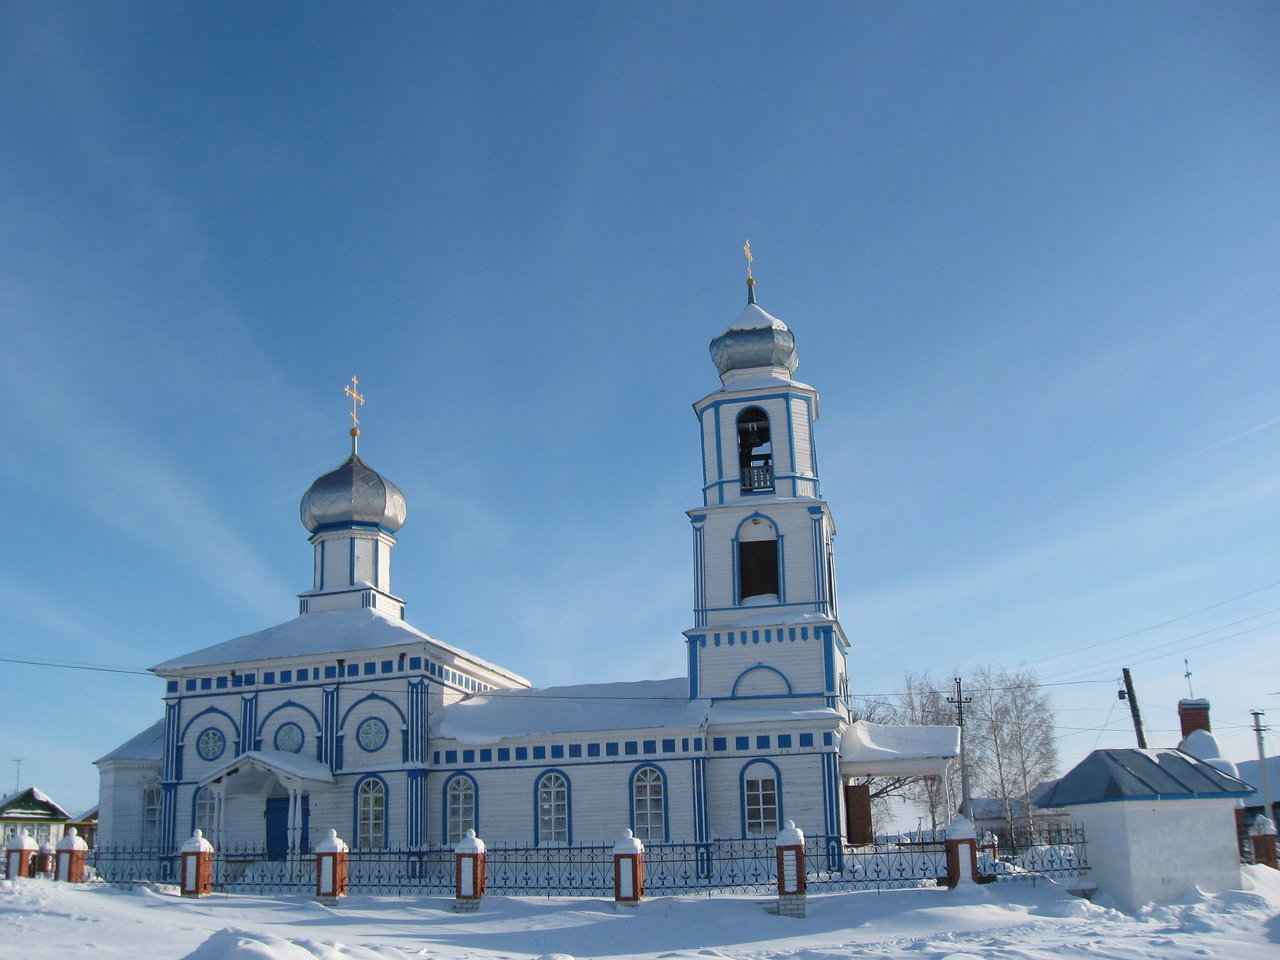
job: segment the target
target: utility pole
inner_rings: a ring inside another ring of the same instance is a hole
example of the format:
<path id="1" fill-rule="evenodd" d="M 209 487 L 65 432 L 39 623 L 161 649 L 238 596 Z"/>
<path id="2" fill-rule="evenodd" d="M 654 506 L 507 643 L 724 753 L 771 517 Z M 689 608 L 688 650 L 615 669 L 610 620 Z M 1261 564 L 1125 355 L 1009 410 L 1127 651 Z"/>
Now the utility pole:
<path id="1" fill-rule="evenodd" d="M 16 768 L 15 773 L 15 785 L 14 792 L 16 793 L 20 788 L 20 782 L 21 766 L 25 759 L 21 757 L 16 757 L 11 759 L 15 764 Z"/>
<path id="2" fill-rule="evenodd" d="M 969 771 L 967 760 L 965 727 L 964 720 L 964 705 L 972 702 L 971 698 L 963 695 L 962 678 L 954 677 L 955 697 L 947 697 L 947 702 L 955 705 L 957 725 L 960 729 L 960 754 L 962 799 L 961 814 L 968 819 L 972 821 L 972 810 Z"/>
<path id="3" fill-rule="evenodd" d="M 1125 690 L 1120 694 L 1120 699 L 1127 699 L 1129 704 L 1138 745 L 1142 749 L 1146 749 L 1147 745 L 1138 703 L 1135 695 L 1131 671 L 1126 667 L 1122 670 Z"/>
<path id="4" fill-rule="evenodd" d="M 1255 710 L 1250 712 L 1254 719 L 1254 730 L 1256 735 L 1259 760 L 1260 784 L 1264 815 L 1269 818 L 1273 819 L 1273 804 L 1267 768 L 1263 733 L 1266 728 L 1262 725 L 1261 721 L 1264 711 Z"/>

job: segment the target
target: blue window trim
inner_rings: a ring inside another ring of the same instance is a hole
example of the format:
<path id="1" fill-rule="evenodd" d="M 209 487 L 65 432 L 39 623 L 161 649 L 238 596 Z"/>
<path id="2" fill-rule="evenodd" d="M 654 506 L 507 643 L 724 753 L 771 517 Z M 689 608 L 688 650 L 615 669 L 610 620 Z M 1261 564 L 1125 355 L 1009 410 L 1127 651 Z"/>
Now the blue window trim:
<path id="1" fill-rule="evenodd" d="M 381 717 L 371 716 L 365 718 L 359 723 L 353 736 L 354 741 L 361 750 L 367 753 L 375 753 L 385 748 L 390 740 L 390 732 L 386 723 Z M 377 747 L 366 747 L 361 741 L 359 730 L 369 724 L 375 724 L 381 727 L 382 735 L 381 741 Z"/>
<path id="2" fill-rule="evenodd" d="M 195 751 L 198 758 L 206 762 L 213 762 L 219 759 L 226 753 L 228 741 L 225 732 L 215 726 L 211 725 L 201 730 L 197 736 L 195 742 Z M 211 731 L 217 733 L 221 740 L 221 745 L 217 752 L 211 756 L 206 756 L 199 750 L 199 741 L 205 734 Z"/>
<path id="3" fill-rule="evenodd" d="M 750 835 L 747 831 L 747 811 L 745 782 L 751 769 L 759 765 L 767 766 L 772 770 L 775 784 L 776 805 L 777 809 L 776 822 L 779 828 L 785 822 L 782 783 L 782 778 L 778 767 L 772 761 L 761 758 L 756 758 L 743 764 L 739 774 L 739 793 L 741 828 L 741 836 L 744 840 L 756 835 Z"/>
<path id="4" fill-rule="evenodd" d="M 294 700 L 290 699 L 274 707 L 258 722 L 255 734 L 255 746 L 245 749 L 259 749 L 266 729 L 271 718 L 280 711 L 292 708 L 299 710 L 310 719 L 315 736 L 319 736 L 322 730 L 322 725 L 318 716 L 308 707 Z"/>
<path id="5" fill-rule="evenodd" d="M 446 778 L 442 786 L 441 797 L 441 844 L 449 844 L 449 793 L 451 785 L 456 781 L 463 780 L 470 782 L 472 791 L 473 803 L 473 822 L 472 827 L 480 836 L 480 796 L 477 782 L 474 777 L 467 773 L 459 771 L 451 774 Z"/>
<path id="6" fill-rule="evenodd" d="M 629 819 L 631 830 L 635 833 L 636 823 L 635 815 L 636 801 L 636 778 L 641 771 L 648 769 L 656 770 L 661 780 L 662 788 L 662 818 L 663 836 L 657 840 L 652 840 L 645 838 L 643 842 L 666 843 L 670 837 L 669 817 L 670 805 L 669 779 L 665 771 L 658 763 L 646 762 L 635 766 L 631 771 L 628 778 L 629 804 Z"/>
<path id="7" fill-rule="evenodd" d="M 282 752 L 292 752 L 300 754 L 304 753 L 306 746 L 306 733 L 299 724 L 294 721 L 286 721 L 278 726 L 274 732 L 272 741 L 273 749 Z M 299 747 L 297 751 L 289 751 L 281 747 L 279 743 L 281 732 L 290 727 L 296 728 L 302 739 Z"/>
<path id="8" fill-rule="evenodd" d="M 352 829 L 353 847 L 358 843 L 360 835 L 359 826 L 360 811 L 359 798 L 360 788 L 368 781 L 376 781 L 381 784 L 383 792 L 383 834 L 381 847 L 385 849 L 387 845 L 390 822 L 390 791 L 388 783 L 382 776 L 375 774 L 369 774 L 361 777 L 354 785 L 352 795 L 353 800 L 352 811 Z"/>
<path id="9" fill-rule="evenodd" d="M 199 712 L 186 723 L 178 739 L 180 743 L 187 744 L 188 734 L 191 728 L 196 722 L 213 714 L 220 716 L 225 719 L 230 726 L 235 739 L 240 740 L 240 728 L 236 720 L 231 717 L 226 711 L 210 706 Z"/>
<path id="10" fill-rule="evenodd" d="M 540 836 L 540 819 L 538 805 L 538 795 L 543 779 L 552 774 L 557 774 L 564 779 L 566 788 L 566 839 L 562 841 L 544 841 L 550 843 L 570 845 L 573 840 L 573 825 L 572 782 L 567 772 L 559 768 L 548 768 L 541 771 L 534 780 L 533 789 L 533 823 L 534 845 L 539 846 L 544 842 Z"/>
<path id="11" fill-rule="evenodd" d="M 777 522 L 769 516 L 759 511 L 754 511 L 741 520 L 735 529 L 734 535 L 731 541 L 731 560 L 733 599 L 735 607 L 741 606 L 744 600 L 739 567 L 739 552 L 740 534 L 743 526 L 753 519 L 763 519 L 772 526 L 777 553 L 778 600 L 776 604 L 764 604 L 760 606 L 778 606 L 786 604 L 786 579 L 784 545 L 784 537 Z"/>
<path id="12" fill-rule="evenodd" d="M 767 664 L 759 663 L 742 671 L 735 680 L 731 692 L 731 697 L 735 698 L 739 697 L 738 689 L 743 680 L 750 674 L 758 672 L 769 672 L 775 674 L 782 679 L 786 690 L 786 694 L 769 694 L 756 696 L 787 696 L 793 694 L 793 688 L 788 677 L 780 670 Z"/>

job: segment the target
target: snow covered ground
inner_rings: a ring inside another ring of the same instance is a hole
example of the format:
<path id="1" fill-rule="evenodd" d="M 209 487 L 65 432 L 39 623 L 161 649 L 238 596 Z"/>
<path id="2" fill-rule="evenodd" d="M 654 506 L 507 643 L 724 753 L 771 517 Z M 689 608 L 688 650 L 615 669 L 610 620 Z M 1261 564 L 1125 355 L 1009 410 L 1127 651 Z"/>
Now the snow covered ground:
<path id="1" fill-rule="evenodd" d="M 1276 960 L 1280 955 L 1280 874 L 1262 867 L 1246 868 L 1245 891 L 1191 897 L 1179 904 L 1152 908 L 1135 917 L 1069 897 L 1051 885 L 1002 884 L 955 891 L 928 889 L 812 896 L 806 920 L 767 915 L 752 899 L 679 897 L 654 899 L 632 910 L 591 899 L 490 898 L 476 915 L 454 915 L 449 900 L 352 897 L 333 910 L 298 898 L 228 896 L 187 902 L 169 893 L 68 886 L 47 881 L 0 882 L 0 960 L 406 960 L 523 960 L 557 954 L 577 958 L 644 958 L 648 960 L 842 960 L 855 957 L 876 960 L 1040 960 L 1087 957 L 1093 960 L 1188 960 L 1214 956 L 1228 960 Z"/>

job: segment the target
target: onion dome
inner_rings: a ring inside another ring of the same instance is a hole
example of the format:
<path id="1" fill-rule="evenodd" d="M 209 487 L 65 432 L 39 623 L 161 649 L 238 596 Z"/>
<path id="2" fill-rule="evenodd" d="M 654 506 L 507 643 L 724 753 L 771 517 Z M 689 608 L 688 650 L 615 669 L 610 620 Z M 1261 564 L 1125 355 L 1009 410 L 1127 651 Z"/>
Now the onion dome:
<path id="1" fill-rule="evenodd" d="M 790 376 L 798 365 L 794 335 L 782 321 L 772 316 L 759 307 L 752 296 L 745 309 L 735 322 L 711 341 L 709 350 L 722 378 L 733 371 L 765 367 L 784 368 Z"/>
<path id="2" fill-rule="evenodd" d="M 402 526 L 407 516 L 407 502 L 399 488 L 371 468 L 354 451 L 349 459 L 335 470 L 318 478 L 303 496 L 300 505 L 301 522 L 310 533 L 314 534 L 324 529 L 357 526 L 371 526 L 393 533 Z"/>

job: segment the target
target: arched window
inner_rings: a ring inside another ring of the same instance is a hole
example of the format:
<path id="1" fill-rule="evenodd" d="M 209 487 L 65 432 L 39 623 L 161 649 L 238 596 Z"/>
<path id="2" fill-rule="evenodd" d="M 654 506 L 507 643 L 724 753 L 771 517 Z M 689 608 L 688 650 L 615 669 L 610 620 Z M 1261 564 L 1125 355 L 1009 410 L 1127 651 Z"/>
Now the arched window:
<path id="1" fill-rule="evenodd" d="M 465 835 L 468 829 L 477 830 L 476 821 L 476 789 L 474 781 L 466 775 L 459 775 L 449 781 L 446 791 L 446 814 L 447 818 L 446 839 L 450 845 L 458 843 Z"/>
<path id="2" fill-rule="evenodd" d="M 665 781 L 661 772 L 653 767 L 645 767 L 635 772 L 632 781 L 632 815 L 634 835 L 642 841 L 651 842 L 666 842 Z"/>
<path id="3" fill-rule="evenodd" d="M 161 791 L 158 786 L 144 788 L 142 794 L 141 843 L 144 848 L 157 848 L 160 844 L 160 835 L 162 803 Z"/>
<path id="4" fill-rule="evenodd" d="M 744 770 L 742 780 L 744 828 L 747 836 L 775 836 L 779 829 L 780 797 L 776 769 L 770 764 L 759 762 L 750 765 Z"/>
<path id="5" fill-rule="evenodd" d="M 356 846 L 360 849 L 380 849 L 386 845 L 386 790 L 382 782 L 374 777 L 361 782 L 357 789 L 357 825 Z"/>
<path id="6" fill-rule="evenodd" d="M 545 774 L 539 779 L 536 792 L 537 842 L 568 843 L 570 834 L 569 807 L 569 783 L 562 774 L 553 771 Z"/>
<path id="7" fill-rule="evenodd" d="M 203 835 L 216 845 L 217 819 L 217 810 L 216 797 L 209 787 L 199 789 L 196 795 L 194 809 L 194 828 L 201 830 Z"/>
<path id="8" fill-rule="evenodd" d="M 765 493 L 774 491 L 774 475 L 771 437 L 768 417 L 760 407 L 748 407 L 739 414 L 737 424 L 741 490 L 745 493 Z"/>
<path id="9" fill-rule="evenodd" d="M 744 521 L 738 529 L 737 544 L 738 602 L 744 603 L 757 597 L 756 603 L 780 601 L 780 581 L 779 546 L 776 526 L 766 517 L 755 515 Z"/>

